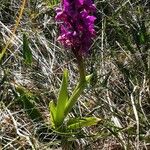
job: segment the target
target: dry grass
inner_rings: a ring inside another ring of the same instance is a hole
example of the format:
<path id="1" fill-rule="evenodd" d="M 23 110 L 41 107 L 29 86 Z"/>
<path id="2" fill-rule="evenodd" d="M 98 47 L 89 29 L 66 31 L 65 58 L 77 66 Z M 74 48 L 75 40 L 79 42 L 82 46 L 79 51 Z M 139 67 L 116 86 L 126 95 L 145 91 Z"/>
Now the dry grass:
<path id="1" fill-rule="evenodd" d="M 93 42 L 91 49 L 91 53 L 86 60 L 87 74 L 94 73 L 94 77 L 90 85 L 81 97 L 79 101 L 70 115 L 75 116 L 84 116 L 93 115 L 103 119 L 98 125 L 90 128 L 85 128 L 81 130 L 77 137 L 72 137 L 70 142 L 74 142 L 72 149 L 107 150 L 119 150 L 123 149 L 130 150 L 150 150 L 150 92 L 150 27 L 150 17 L 149 1 L 129 1 L 122 0 L 112 1 L 100 1 L 96 0 L 97 10 L 97 19 L 96 23 L 97 37 Z M 31 119 L 22 105 L 18 102 L 16 97 L 21 95 L 16 89 L 16 85 L 20 85 L 27 90 L 28 97 L 34 101 L 35 105 L 40 111 L 45 122 L 49 125 L 49 112 L 48 107 L 49 101 L 56 98 L 61 81 L 62 73 L 64 68 L 68 68 L 70 81 L 69 90 L 73 88 L 76 83 L 78 74 L 76 65 L 76 61 L 71 53 L 60 46 L 57 42 L 57 27 L 54 20 L 54 6 L 49 1 L 43 0 L 34 1 L 27 1 L 23 14 L 16 32 L 11 41 L 1 62 L 0 71 L 0 149 L 5 150 L 39 149 L 43 150 L 47 150 L 51 148 L 57 148 L 64 145 L 60 141 L 60 137 L 53 132 L 43 128 L 41 133 L 42 122 L 36 122 Z M 3 49 L 13 34 L 13 30 L 16 24 L 16 18 L 21 5 L 20 1 L 16 0 L 1 0 L 0 11 L 0 49 Z M 33 58 L 32 66 L 27 66 L 24 62 L 22 53 L 23 37 L 23 33 L 26 33 L 30 44 L 30 48 L 32 52 Z"/>

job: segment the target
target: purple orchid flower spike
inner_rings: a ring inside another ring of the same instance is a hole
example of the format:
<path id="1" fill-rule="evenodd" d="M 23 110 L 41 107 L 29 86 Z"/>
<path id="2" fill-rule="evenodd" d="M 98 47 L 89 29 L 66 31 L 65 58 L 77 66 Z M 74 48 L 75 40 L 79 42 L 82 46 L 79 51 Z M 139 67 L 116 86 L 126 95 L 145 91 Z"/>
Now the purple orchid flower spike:
<path id="1" fill-rule="evenodd" d="M 96 8 L 92 0 L 62 0 L 60 7 L 56 9 L 56 21 L 58 21 L 59 22 L 60 32 L 58 39 L 65 47 L 72 49 L 73 53 L 76 55 L 81 55 L 81 56 L 88 53 L 91 45 L 92 39 L 95 35 L 94 24 L 96 17 L 95 17 L 91 14 L 96 11 Z"/>

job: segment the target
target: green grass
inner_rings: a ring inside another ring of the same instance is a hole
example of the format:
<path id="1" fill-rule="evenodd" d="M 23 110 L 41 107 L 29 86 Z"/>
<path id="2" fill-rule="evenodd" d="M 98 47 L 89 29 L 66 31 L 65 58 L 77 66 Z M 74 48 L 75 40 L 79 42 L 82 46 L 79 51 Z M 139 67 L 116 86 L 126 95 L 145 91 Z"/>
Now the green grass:
<path id="1" fill-rule="evenodd" d="M 149 1 L 142 1 L 138 0 L 132 1 L 119 0 L 115 1 L 104 0 L 104 1 L 95 0 L 97 8 L 97 16 L 96 25 L 97 37 L 93 41 L 90 53 L 86 60 L 86 66 L 87 74 L 93 73 L 94 76 L 89 87 L 87 88 L 70 114 L 70 116 L 84 117 L 89 116 L 95 116 L 102 119 L 96 126 L 84 128 L 77 133 L 72 133 L 64 136 L 69 141 L 61 140 L 59 134 L 49 128 L 49 110 L 48 106 L 51 99 L 55 102 L 58 94 L 63 71 L 66 67 L 69 71 L 69 95 L 74 87 L 78 78 L 78 72 L 75 59 L 73 55 L 70 51 L 65 49 L 56 41 L 58 34 L 57 26 L 54 19 L 55 13 L 54 9 L 60 1 L 36 0 L 27 2 L 20 22 L 14 37 L 7 49 L 0 63 L 0 149 L 4 150 L 29 149 L 39 149 L 46 150 L 53 148 L 61 147 L 64 149 L 87 149 L 92 150 L 96 149 L 105 150 L 109 149 L 114 150 L 120 149 L 131 150 L 146 150 L 150 149 L 150 70 L 150 5 Z M 0 11 L 0 51 L 5 47 L 12 35 L 12 30 L 15 26 L 18 9 L 21 5 L 20 1 L 16 0 L 4 1 L 1 0 Z M 32 65 L 25 64 L 23 49 L 23 34 L 26 33 L 30 51 L 32 52 Z M 32 114 L 33 110 L 37 113 L 40 112 L 42 121 L 33 121 Z M 23 105 L 18 102 L 18 96 L 23 101 L 22 97 L 31 100 L 29 107 L 26 103 Z M 16 85 L 20 85 L 24 90 L 24 96 L 16 89 Z M 38 108 L 31 109 L 30 106 Z M 44 119 L 45 126 L 42 125 Z"/>

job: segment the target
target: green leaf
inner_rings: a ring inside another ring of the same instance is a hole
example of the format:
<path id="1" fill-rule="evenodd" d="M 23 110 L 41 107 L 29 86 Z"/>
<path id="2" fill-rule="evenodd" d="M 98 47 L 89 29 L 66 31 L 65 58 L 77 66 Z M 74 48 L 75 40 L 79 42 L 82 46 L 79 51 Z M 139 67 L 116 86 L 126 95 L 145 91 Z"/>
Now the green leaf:
<path id="1" fill-rule="evenodd" d="M 67 91 L 68 83 L 68 71 L 66 70 L 64 70 L 62 83 L 61 84 L 60 90 L 57 103 L 56 116 L 56 120 L 55 120 L 56 122 L 55 123 L 57 127 L 61 126 L 63 122 L 65 117 L 64 114 L 65 109 L 68 99 L 68 89 Z"/>
<path id="2" fill-rule="evenodd" d="M 145 42 L 145 38 L 143 33 L 140 33 L 139 37 L 140 36 L 139 38 L 140 40 L 141 45 L 142 44 L 146 43 Z"/>
<path id="3" fill-rule="evenodd" d="M 83 118 L 74 118 L 69 120 L 67 124 L 67 128 L 70 129 L 77 129 L 81 128 L 95 125 L 99 122 L 101 121 L 101 119 L 94 117 L 85 117 Z"/>
<path id="4" fill-rule="evenodd" d="M 90 83 L 91 77 L 92 79 L 93 74 L 86 76 L 86 80 L 84 81 L 79 81 L 79 82 L 75 88 L 71 96 L 67 102 L 67 103 L 65 111 L 65 115 L 66 117 L 74 105 L 81 94 L 84 90 L 87 84 Z"/>
<path id="5" fill-rule="evenodd" d="M 75 88 L 75 89 L 72 94 L 67 103 L 65 110 L 65 115 L 66 117 L 71 110 L 74 105 L 77 101 L 77 100 L 85 88 L 86 86 L 86 81 L 82 82 L 83 81 L 80 81 Z"/>
<path id="6" fill-rule="evenodd" d="M 49 105 L 50 119 L 52 127 L 55 128 L 55 124 L 56 114 L 56 106 L 54 102 L 55 101 L 51 101 L 49 104 Z"/>
<path id="7" fill-rule="evenodd" d="M 61 1 L 57 0 L 52 0 L 48 2 L 50 3 L 49 4 L 50 8 L 53 8 Z"/>
<path id="8" fill-rule="evenodd" d="M 29 44 L 27 39 L 26 34 L 23 34 L 23 56 L 25 64 L 30 65 L 32 64 L 32 53 L 30 49 Z"/>
<path id="9" fill-rule="evenodd" d="M 37 107 L 36 108 L 35 102 L 35 98 L 33 94 L 23 87 L 21 86 L 16 85 L 16 90 L 18 94 L 19 92 L 19 96 L 17 96 L 17 99 L 22 106 L 23 106 L 25 111 L 31 119 L 35 122 L 40 121 L 44 122 L 42 115 Z"/>

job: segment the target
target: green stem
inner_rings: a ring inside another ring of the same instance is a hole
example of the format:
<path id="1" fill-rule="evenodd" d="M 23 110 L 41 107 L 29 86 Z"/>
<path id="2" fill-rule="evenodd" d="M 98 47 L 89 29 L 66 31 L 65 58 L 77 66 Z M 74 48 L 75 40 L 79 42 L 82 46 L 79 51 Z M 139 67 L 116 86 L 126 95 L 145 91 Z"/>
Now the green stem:
<path id="1" fill-rule="evenodd" d="M 78 65 L 78 66 L 80 77 L 80 82 L 83 81 L 81 82 L 85 82 L 85 68 L 83 60 L 83 58 L 81 57 L 77 59 L 78 63 L 77 61 Z"/>
<path id="2" fill-rule="evenodd" d="M 77 63 L 79 71 L 80 77 L 80 81 L 85 81 L 85 68 L 82 55 L 78 52 L 80 51 L 75 50 L 77 49 L 72 48 L 72 52 L 73 52 L 77 60 Z"/>
<path id="3" fill-rule="evenodd" d="M 80 81 L 73 92 L 72 96 L 69 98 L 67 105 L 65 109 L 65 113 L 64 113 L 66 117 L 68 114 L 71 110 L 74 105 L 77 101 L 77 100 L 85 88 L 86 84 L 86 81 Z"/>
<path id="4" fill-rule="evenodd" d="M 77 100 L 85 88 L 86 86 L 86 82 L 85 69 L 83 60 L 82 56 L 77 53 L 74 53 L 77 59 L 77 62 L 80 76 L 79 81 L 79 82 L 75 88 L 73 92 L 71 97 L 69 99 L 65 109 L 65 115 L 66 117 L 71 110 L 74 105 L 77 101 Z"/>

